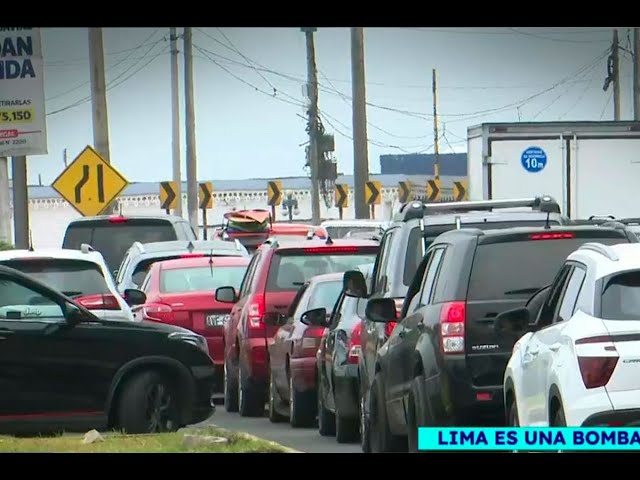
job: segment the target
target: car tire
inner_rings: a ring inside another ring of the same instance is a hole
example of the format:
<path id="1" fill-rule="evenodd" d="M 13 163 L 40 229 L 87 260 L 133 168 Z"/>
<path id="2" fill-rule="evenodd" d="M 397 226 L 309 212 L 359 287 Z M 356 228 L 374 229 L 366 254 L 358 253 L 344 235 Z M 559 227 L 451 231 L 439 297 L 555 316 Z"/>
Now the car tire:
<path id="1" fill-rule="evenodd" d="M 408 406 L 407 410 L 408 424 L 407 444 L 409 453 L 418 453 L 422 452 L 418 448 L 418 428 L 429 425 L 429 419 L 426 413 L 427 406 L 424 391 L 425 380 L 423 375 L 418 375 L 412 382 L 408 398 Z"/>
<path id="2" fill-rule="evenodd" d="M 515 396 L 510 402 L 507 408 L 507 418 L 509 427 L 518 427 L 520 426 L 519 422 L 519 418 L 517 404 Z"/>
<path id="3" fill-rule="evenodd" d="M 562 406 L 560 406 L 556 412 L 553 419 L 553 427 L 566 427 L 566 419 L 564 411 Z"/>
<path id="4" fill-rule="evenodd" d="M 282 401 L 277 391 L 273 378 L 272 372 L 270 370 L 269 387 L 269 392 L 268 413 L 269 419 L 271 423 L 281 423 L 287 420 L 286 416 L 280 414 L 277 410 L 276 405 L 281 405 Z"/>
<path id="5" fill-rule="evenodd" d="M 359 418 L 346 418 L 340 415 L 339 410 L 336 409 L 335 423 L 336 439 L 337 443 L 356 443 L 359 439 Z"/>
<path id="6" fill-rule="evenodd" d="M 371 386 L 370 413 L 371 418 L 370 423 L 370 431 L 371 453 L 389 453 L 402 451 L 402 439 L 392 434 L 389 428 L 386 409 L 384 388 L 381 375 L 378 371 Z"/>
<path id="7" fill-rule="evenodd" d="M 178 400 L 175 389 L 165 376 L 155 371 L 148 371 L 137 374 L 126 382 L 118 399 L 117 408 L 117 420 L 118 428 L 129 434 L 159 433 L 176 431 L 180 427 L 177 415 L 177 404 Z"/>
<path id="8" fill-rule="evenodd" d="M 363 453 L 371 453 L 370 444 L 370 437 L 369 422 L 365 408 L 365 394 L 361 392 L 360 399 L 359 413 L 360 421 L 360 434 L 361 448 Z"/>
<path id="9" fill-rule="evenodd" d="M 238 371 L 238 408 L 239 414 L 243 417 L 260 417 L 264 415 L 264 401 L 257 388 L 251 384 L 251 380 L 247 377 L 241 365 L 240 364 Z"/>
<path id="10" fill-rule="evenodd" d="M 293 378 L 291 374 L 289 374 L 289 395 L 290 425 L 294 428 L 304 428 L 313 427 L 316 419 L 316 411 L 315 392 L 312 390 L 301 392 L 297 391 L 293 382 Z"/>
<path id="11" fill-rule="evenodd" d="M 224 406 L 226 411 L 231 413 L 238 412 L 238 380 L 233 378 L 229 370 L 227 361 L 225 359 L 224 366 Z"/>
<path id="12" fill-rule="evenodd" d="M 334 436 L 336 433 L 336 419 L 334 413 L 326 408 L 324 402 L 324 390 L 322 377 L 319 373 L 318 378 L 318 431 L 321 436 Z"/>

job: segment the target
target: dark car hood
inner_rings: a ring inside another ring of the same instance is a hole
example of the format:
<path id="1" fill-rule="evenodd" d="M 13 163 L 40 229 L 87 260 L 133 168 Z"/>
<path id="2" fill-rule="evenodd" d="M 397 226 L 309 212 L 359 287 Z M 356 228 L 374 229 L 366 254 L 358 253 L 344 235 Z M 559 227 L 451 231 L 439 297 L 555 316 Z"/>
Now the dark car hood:
<path id="1" fill-rule="evenodd" d="M 137 322 L 126 321 L 100 320 L 100 323 L 120 328 L 134 330 L 138 330 L 169 334 L 174 332 L 185 333 L 193 335 L 198 335 L 187 329 L 177 326 L 151 321 L 135 321 Z"/>

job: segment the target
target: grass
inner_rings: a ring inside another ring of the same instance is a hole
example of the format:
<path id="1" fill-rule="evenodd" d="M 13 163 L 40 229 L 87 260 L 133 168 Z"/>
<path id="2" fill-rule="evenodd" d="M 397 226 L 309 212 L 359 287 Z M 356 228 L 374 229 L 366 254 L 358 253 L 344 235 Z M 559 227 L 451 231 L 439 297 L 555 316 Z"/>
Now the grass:
<path id="1" fill-rule="evenodd" d="M 104 440 L 85 445 L 82 443 L 83 435 L 66 435 L 55 437 L 42 437 L 20 438 L 8 436 L 0 436 L 0 452 L 90 453 L 280 453 L 287 452 L 286 448 L 272 442 L 256 439 L 237 433 L 224 431 L 213 428 L 191 429 L 173 433 L 140 435 L 127 435 L 116 433 L 102 433 Z M 188 448 L 183 445 L 183 438 L 185 434 L 194 434 L 229 438 L 228 443 L 209 445 L 196 448 Z"/>

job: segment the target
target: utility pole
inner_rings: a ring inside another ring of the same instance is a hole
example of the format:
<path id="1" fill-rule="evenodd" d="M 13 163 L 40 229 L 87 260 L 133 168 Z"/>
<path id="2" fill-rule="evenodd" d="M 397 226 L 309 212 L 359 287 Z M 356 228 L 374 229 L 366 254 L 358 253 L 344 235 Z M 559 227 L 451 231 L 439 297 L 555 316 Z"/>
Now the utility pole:
<path id="1" fill-rule="evenodd" d="M 192 43 L 192 31 L 191 27 L 184 27 L 184 58 L 185 80 L 186 134 L 186 165 L 187 187 L 187 202 L 188 218 L 193 230 L 199 233 L 198 206 L 197 158 L 196 153 L 195 124 L 194 98 L 193 87 L 193 66 Z"/>
<path id="2" fill-rule="evenodd" d="M 434 137 L 434 151 L 435 155 L 434 170 L 434 178 L 439 186 L 440 175 L 439 152 L 439 143 L 438 124 L 437 101 L 437 84 L 436 69 L 432 69 L 432 91 L 433 97 Z"/>
<path id="3" fill-rule="evenodd" d="M 29 249 L 30 245 L 29 219 L 27 161 L 27 156 L 14 156 L 12 159 L 13 206 L 14 226 L 14 234 L 15 240 L 14 245 L 16 249 Z"/>
<path id="4" fill-rule="evenodd" d="M 94 148 L 107 163 L 110 163 L 110 154 L 108 121 L 104 56 L 102 28 L 88 27 L 89 39 L 89 53 L 91 96 L 93 128 L 93 138 Z M 105 212 L 117 212 L 117 202 L 113 202 L 115 203 L 107 208 Z"/>
<path id="5" fill-rule="evenodd" d="M 10 221 L 11 217 L 10 200 L 9 192 L 8 157 L 0 157 L 0 242 L 14 244 L 14 240 L 11 236 L 11 226 Z"/>
<path id="6" fill-rule="evenodd" d="M 633 30 L 633 86 L 634 108 L 634 121 L 640 121 L 640 28 L 636 27 Z"/>
<path id="7" fill-rule="evenodd" d="M 356 219 L 370 219 L 370 212 L 365 197 L 365 185 L 368 180 L 368 152 L 365 73 L 364 48 L 364 36 L 363 27 L 351 27 L 351 36 L 352 88 L 352 116 L 354 136 L 353 140 L 354 156 L 354 203 Z"/>
<path id="8" fill-rule="evenodd" d="M 306 39 L 307 65 L 307 79 L 309 103 L 308 115 L 309 119 L 309 156 L 308 160 L 310 169 L 311 185 L 312 221 L 314 225 L 320 225 L 320 198 L 318 176 L 318 104 L 318 86 L 313 33 L 318 29 L 314 27 L 304 27 L 300 30 L 305 33 Z"/>
<path id="9" fill-rule="evenodd" d="M 170 58 L 171 70 L 172 129 L 172 153 L 173 179 L 176 186 L 177 206 L 174 212 L 177 216 L 182 216 L 182 192 L 180 146 L 180 139 L 179 84 L 178 78 L 179 74 L 177 36 L 177 32 L 175 27 L 170 27 L 170 46 L 171 54 Z"/>
<path id="10" fill-rule="evenodd" d="M 614 28 L 613 34 L 612 57 L 613 70 L 612 73 L 614 85 L 613 97 L 614 103 L 614 120 L 618 122 L 621 118 L 620 109 L 620 99 L 619 54 L 619 45 L 618 30 Z"/>

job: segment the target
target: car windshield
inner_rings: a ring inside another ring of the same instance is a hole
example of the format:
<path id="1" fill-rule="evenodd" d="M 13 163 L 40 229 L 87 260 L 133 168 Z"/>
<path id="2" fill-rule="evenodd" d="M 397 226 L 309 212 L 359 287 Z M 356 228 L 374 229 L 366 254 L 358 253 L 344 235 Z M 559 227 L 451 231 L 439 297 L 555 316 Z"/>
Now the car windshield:
<path id="1" fill-rule="evenodd" d="M 175 268 L 162 270 L 160 281 L 160 290 L 164 293 L 184 293 L 194 291 L 210 291 L 214 292 L 217 288 L 224 286 L 232 286 L 238 289 L 241 283 L 247 267 L 245 266 L 214 266 L 212 270 L 209 266 L 205 267 Z"/>
<path id="2" fill-rule="evenodd" d="M 67 259 L 12 259 L 14 260 L 0 262 L 0 264 L 16 269 L 57 290 L 70 297 L 77 297 L 98 294 L 109 294 L 110 290 L 97 264 L 88 261 Z"/>
<path id="3" fill-rule="evenodd" d="M 626 238 L 604 238 L 594 235 L 589 237 L 545 240 L 505 242 L 479 245 L 475 254 L 471 274 L 468 293 L 469 300 L 495 300 L 507 298 L 529 298 L 541 288 L 551 283 L 556 275 L 559 268 L 570 253 L 586 242 L 597 242 L 607 245 L 627 242 Z"/>
<path id="4" fill-rule="evenodd" d="M 308 309 L 325 308 L 330 314 L 342 290 L 342 280 L 337 280 L 335 281 L 330 281 L 320 282 L 312 289 L 309 301 Z"/>
<path id="5" fill-rule="evenodd" d="M 608 280 L 601 296 L 601 311 L 600 318 L 608 320 L 640 320 L 640 271 L 636 270 L 615 275 Z"/>
<path id="6" fill-rule="evenodd" d="M 298 255 L 275 255 L 272 261 L 267 282 L 267 292 L 296 290 L 307 281 L 315 276 L 330 273 L 343 272 L 354 269 L 360 265 L 375 261 L 375 250 L 370 251 L 356 251 L 355 253 L 326 255 L 318 254 L 311 255 L 302 253 Z"/>

